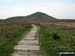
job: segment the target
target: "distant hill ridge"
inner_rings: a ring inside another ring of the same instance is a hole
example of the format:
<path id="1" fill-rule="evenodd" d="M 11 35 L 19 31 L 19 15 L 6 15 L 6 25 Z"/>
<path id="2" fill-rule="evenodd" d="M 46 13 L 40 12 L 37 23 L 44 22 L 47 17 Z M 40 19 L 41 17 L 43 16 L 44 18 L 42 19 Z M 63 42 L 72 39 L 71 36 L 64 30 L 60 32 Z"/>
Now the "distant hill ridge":
<path id="1" fill-rule="evenodd" d="M 32 14 L 26 17 L 29 17 L 27 18 L 38 19 L 48 19 L 52 20 L 57 19 L 53 17 L 41 12 L 37 12 L 33 14 Z"/>
<path id="2" fill-rule="evenodd" d="M 4 20 L 1 19 L 0 21 L 0 25 L 10 24 L 14 23 L 25 22 L 35 22 L 36 23 L 41 21 L 44 22 L 54 22 L 52 21 L 57 22 L 75 22 L 75 20 L 71 19 L 72 20 L 66 19 L 57 19 L 51 16 L 41 12 L 37 12 L 30 15 L 26 16 L 17 16 L 8 18 Z"/>
<path id="3" fill-rule="evenodd" d="M 41 12 L 37 12 L 30 15 L 26 16 L 20 16 L 7 18 L 6 20 L 21 20 L 24 19 L 22 20 L 27 19 L 41 19 L 39 20 L 44 19 L 54 20 L 57 19 L 53 17 Z"/>

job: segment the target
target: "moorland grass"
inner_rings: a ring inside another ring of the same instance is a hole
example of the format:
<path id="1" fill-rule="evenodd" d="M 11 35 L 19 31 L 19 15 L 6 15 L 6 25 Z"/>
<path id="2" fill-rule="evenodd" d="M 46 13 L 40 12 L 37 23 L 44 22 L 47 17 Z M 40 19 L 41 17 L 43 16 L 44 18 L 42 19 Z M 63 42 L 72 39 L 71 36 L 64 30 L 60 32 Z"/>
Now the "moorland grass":
<path id="1" fill-rule="evenodd" d="M 18 42 L 19 41 L 23 38 L 25 34 L 31 30 L 32 26 L 30 24 L 29 26 L 24 28 L 25 30 L 21 32 L 15 37 L 10 39 L 5 43 L 1 46 L 0 47 L 0 56 L 11 56 L 14 51 L 14 47 Z"/>
<path id="2" fill-rule="evenodd" d="M 47 56 L 59 56 L 59 52 L 62 51 L 75 51 L 75 37 L 74 32 L 75 34 L 75 28 L 68 27 L 64 26 L 52 25 L 40 25 L 40 28 L 38 34 L 39 39 L 41 48 L 41 52 L 46 54 L 44 55 Z M 59 37 L 59 39 L 54 39 L 53 36 L 55 32 Z"/>

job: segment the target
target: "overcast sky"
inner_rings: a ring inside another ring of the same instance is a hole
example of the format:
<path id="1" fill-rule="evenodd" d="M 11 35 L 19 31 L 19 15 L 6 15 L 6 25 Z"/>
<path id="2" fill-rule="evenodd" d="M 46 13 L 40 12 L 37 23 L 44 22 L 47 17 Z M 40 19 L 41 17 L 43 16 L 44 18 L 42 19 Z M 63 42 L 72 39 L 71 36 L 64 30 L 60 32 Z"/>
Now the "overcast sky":
<path id="1" fill-rule="evenodd" d="M 18 16 L 24 16 L 37 12 L 43 12 L 54 17 L 61 19 L 75 19 L 75 0 L 0 0 L 0 19 L 5 19 L 9 17 Z"/>

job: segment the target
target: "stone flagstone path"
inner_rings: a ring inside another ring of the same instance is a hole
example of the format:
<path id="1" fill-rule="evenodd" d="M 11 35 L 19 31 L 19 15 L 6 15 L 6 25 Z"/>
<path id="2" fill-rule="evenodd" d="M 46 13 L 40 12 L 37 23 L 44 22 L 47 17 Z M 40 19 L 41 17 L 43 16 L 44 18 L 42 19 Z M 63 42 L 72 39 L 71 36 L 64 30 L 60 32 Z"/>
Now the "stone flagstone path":
<path id="1" fill-rule="evenodd" d="M 32 25 L 33 27 L 31 31 L 26 35 L 24 37 L 18 44 L 18 45 L 15 46 L 14 49 L 15 50 L 13 54 L 11 55 L 14 56 L 41 56 L 43 55 L 39 54 L 40 50 L 39 52 L 40 48 L 39 42 L 36 35 L 38 30 L 38 27 L 34 25 Z"/>

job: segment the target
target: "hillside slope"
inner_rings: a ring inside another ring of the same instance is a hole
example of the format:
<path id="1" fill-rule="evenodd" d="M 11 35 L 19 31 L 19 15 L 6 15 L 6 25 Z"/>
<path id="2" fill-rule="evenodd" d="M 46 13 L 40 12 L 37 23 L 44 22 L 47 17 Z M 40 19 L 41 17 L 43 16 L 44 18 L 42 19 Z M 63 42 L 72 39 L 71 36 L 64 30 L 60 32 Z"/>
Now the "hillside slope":
<path id="1" fill-rule="evenodd" d="M 7 18 L 6 20 L 20 20 L 33 19 L 40 19 L 38 20 L 45 19 L 53 20 L 57 19 L 53 17 L 41 12 L 37 12 L 30 15 L 26 16 L 19 16 Z"/>

